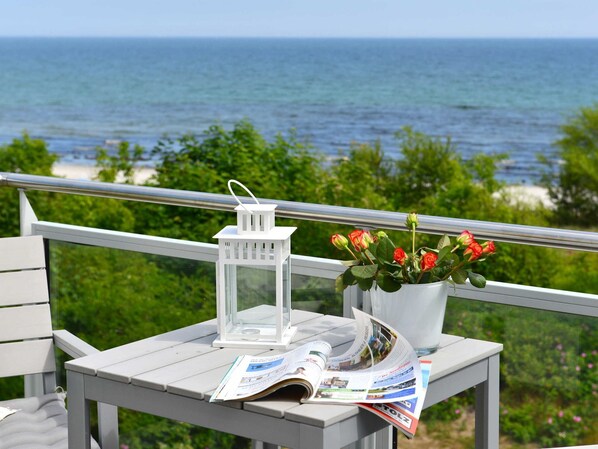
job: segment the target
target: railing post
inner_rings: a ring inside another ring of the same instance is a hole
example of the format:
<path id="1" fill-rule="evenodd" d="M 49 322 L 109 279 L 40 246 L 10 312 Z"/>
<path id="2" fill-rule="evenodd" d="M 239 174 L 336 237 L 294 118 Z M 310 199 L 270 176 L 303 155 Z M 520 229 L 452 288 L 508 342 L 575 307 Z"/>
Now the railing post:
<path id="1" fill-rule="evenodd" d="M 24 189 L 19 189 L 19 202 L 20 224 L 20 232 L 21 236 L 27 236 L 32 235 L 32 223 L 38 220 L 32 207 L 29 202 Z M 40 396 L 46 392 L 44 388 L 44 380 L 41 374 L 25 375 L 24 378 L 24 389 L 25 397 Z"/>
<path id="2" fill-rule="evenodd" d="M 29 202 L 24 189 L 19 189 L 20 218 L 20 232 L 21 236 L 27 236 L 32 235 L 32 223 L 38 221 L 38 219 L 32 207 Z"/>

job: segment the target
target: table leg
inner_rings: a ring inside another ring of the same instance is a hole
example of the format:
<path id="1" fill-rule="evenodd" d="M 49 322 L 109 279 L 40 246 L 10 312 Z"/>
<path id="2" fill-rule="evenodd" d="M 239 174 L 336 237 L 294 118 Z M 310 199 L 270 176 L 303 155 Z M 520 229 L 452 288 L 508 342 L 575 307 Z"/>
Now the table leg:
<path id="1" fill-rule="evenodd" d="M 118 415 L 118 408 L 112 405 L 100 403 L 97 403 L 98 415 L 98 432 L 100 447 L 103 449 L 119 449 Z"/>
<path id="2" fill-rule="evenodd" d="M 499 354 L 490 357 L 488 361 L 488 372 L 486 381 L 476 386 L 475 427 L 475 445 L 476 449 L 498 449 L 499 445 Z"/>
<path id="3" fill-rule="evenodd" d="M 85 399 L 84 384 L 84 379 L 82 374 L 71 371 L 67 371 L 67 390 L 68 412 L 68 444 L 69 448 L 90 449 L 90 438 L 89 401 Z"/>

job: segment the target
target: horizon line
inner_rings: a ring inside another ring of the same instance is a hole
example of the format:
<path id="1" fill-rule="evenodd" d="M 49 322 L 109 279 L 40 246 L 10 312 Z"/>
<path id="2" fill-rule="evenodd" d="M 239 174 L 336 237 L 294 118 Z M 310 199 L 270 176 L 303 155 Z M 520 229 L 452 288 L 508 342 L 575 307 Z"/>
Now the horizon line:
<path id="1" fill-rule="evenodd" d="M 67 39 L 71 38 L 76 39 L 311 39 L 315 40 L 322 39 L 360 39 L 383 40 L 399 39 L 410 40 L 432 40 L 436 39 L 451 40 L 466 40 L 470 39 L 475 40 L 489 39 L 498 40 L 538 40 L 543 39 L 565 40 L 598 39 L 598 35 L 594 36 L 484 36 L 230 36 L 208 35 L 0 35 L 0 38 L 22 38 L 33 39 L 37 38 L 46 39 Z"/>

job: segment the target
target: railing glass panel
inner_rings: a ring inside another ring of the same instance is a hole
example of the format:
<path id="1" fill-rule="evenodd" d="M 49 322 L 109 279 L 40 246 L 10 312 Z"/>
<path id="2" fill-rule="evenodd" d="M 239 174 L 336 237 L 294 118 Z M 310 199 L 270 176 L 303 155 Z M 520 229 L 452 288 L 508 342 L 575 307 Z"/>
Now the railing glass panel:
<path id="1" fill-rule="evenodd" d="M 553 447 L 584 444 L 598 441 L 598 358 L 598 322 L 596 318 L 522 308 L 463 299 L 451 298 L 448 304 L 444 328 L 446 333 L 503 343 L 504 349 L 501 355 L 501 433 L 508 439 L 504 444 L 530 444 L 536 447 Z M 423 419 L 424 424 L 432 415 L 446 419 L 461 419 L 465 425 L 470 417 L 463 416 L 468 404 L 473 404 L 473 395 L 469 394 L 441 405 L 438 409 L 430 411 Z"/>

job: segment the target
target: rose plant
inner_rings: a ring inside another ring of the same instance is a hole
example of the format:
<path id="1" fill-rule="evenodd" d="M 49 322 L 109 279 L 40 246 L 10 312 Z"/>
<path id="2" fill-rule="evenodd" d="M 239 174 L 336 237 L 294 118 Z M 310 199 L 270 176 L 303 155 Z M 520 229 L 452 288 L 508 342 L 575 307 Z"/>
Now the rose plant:
<path id="1" fill-rule="evenodd" d="M 416 250 L 416 229 L 418 225 L 417 213 L 409 213 L 406 220 L 406 225 L 411 234 L 411 252 L 407 252 L 402 248 L 395 245 L 384 231 L 373 232 L 357 229 L 349 233 L 347 237 L 338 233 L 331 236 L 331 243 L 340 250 L 348 252 L 352 256 L 352 260 L 342 262 L 349 268 L 336 279 L 337 290 L 341 291 L 350 285 L 357 285 L 363 290 L 369 290 L 375 282 L 383 291 L 392 292 L 399 290 L 402 284 L 422 284 L 446 280 L 458 284 L 464 284 L 468 278 L 474 287 L 483 288 L 487 282 L 483 276 L 470 270 L 471 265 L 482 261 L 495 252 L 495 246 L 493 241 L 478 243 L 471 232 L 464 231 L 452 242 L 448 235 L 441 236 L 436 248 L 421 247 Z"/>

